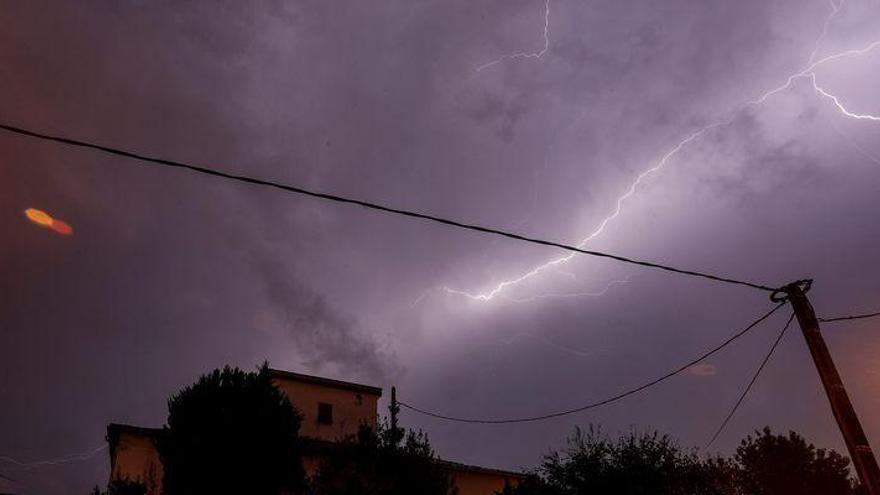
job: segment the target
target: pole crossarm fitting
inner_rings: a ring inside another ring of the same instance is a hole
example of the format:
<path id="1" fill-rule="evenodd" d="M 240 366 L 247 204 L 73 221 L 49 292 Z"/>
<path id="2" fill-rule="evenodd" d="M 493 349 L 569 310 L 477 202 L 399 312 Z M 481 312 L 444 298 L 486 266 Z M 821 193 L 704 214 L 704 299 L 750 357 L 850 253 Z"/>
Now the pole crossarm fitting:
<path id="1" fill-rule="evenodd" d="M 811 288 L 813 283 L 813 279 L 802 279 L 790 283 L 772 292 L 770 296 L 771 301 L 778 303 L 788 302 L 792 293 L 806 294 Z"/>

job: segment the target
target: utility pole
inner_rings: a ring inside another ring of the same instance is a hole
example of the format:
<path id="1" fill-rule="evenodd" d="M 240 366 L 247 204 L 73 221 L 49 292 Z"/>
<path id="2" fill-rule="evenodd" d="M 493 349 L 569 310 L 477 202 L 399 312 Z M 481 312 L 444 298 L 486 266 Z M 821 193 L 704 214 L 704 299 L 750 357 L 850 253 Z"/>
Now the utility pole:
<path id="1" fill-rule="evenodd" d="M 870 495 L 880 495 L 880 469 L 864 432 L 820 331 L 819 323 L 812 306 L 804 292 L 809 289 L 810 281 L 801 281 L 787 285 L 784 290 L 787 295 L 795 313 L 830 403 L 834 416 L 843 436 L 855 469 L 862 484 Z"/>
<path id="2" fill-rule="evenodd" d="M 390 418 L 390 428 L 392 441 L 395 447 L 397 447 L 404 437 L 403 431 L 400 429 L 398 417 L 400 409 L 396 394 L 396 387 L 392 386 L 391 389 L 391 402 L 389 406 Z"/>
<path id="3" fill-rule="evenodd" d="M 396 394 L 396 387 L 392 386 L 391 389 L 391 403 L 389 407 L 390 413 L 390 421 L 392 430 L 396 431 L 398 427 L 398 416 L 400 408 L 397 401 Z"/>

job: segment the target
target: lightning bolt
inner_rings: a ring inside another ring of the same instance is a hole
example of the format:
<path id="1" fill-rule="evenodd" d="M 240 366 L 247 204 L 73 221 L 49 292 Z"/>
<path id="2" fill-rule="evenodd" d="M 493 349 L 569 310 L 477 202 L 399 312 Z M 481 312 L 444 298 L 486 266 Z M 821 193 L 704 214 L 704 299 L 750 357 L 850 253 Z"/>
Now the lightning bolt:
<path id="1" fill-rule="evenodd" d="M 825 21 L 821 33 L 814 43 L 813 49 L 808 60 L 808 63 L 813 63 L 822 43 L 826 37 L 831 24 L 843 7 L 846 0 L 840 0 L 840 4 L 836 3 L 832 0 L 830 3 L 832 11 Z"/>
<path id="2" fill-rule="evenodd" d="M 609 224 L 613 221 L 622 213 L 624 203 L 635 194 L 638 187 L 645 179 L 663 168 L 669 160 L 677 154 L 684 147 L 704 134 L 717 127 L 728 124 L 733 118 L 726 121 L 712 124 L 697 130 L 680 142 L 653 166 L 639 174 L 626 191 L 617 199 L 615 208 L 612 213 L 603 219 L 595 230 L 577 244 L 577 248 L 583 248 L 591 241 L 603 233 Z M 500 282 L 492 289 L 484 293 L 473 293 L 466 291 L 443 287 L 446 292 L 464 296 L 477 301 L 490 301 L 507 288 L 521 283 L 549 269 L 554 268 L 571 260 L 577 253 L 571 254 L 555 259 L 538 266 L 516 278 Z"/>
<path id="3" fill-rule="evenodd" d="M 822 96 L 832 101 L 839 111 L 839 112 L 847 117 L 858 120 L 880 121 L 880 117 L 870 114 L 856 113 L 849 110 L 841 103 L 838 97 L 828 92 L 820 86 L 817 81 L 814 73 L 810 73 L 809 76 L 815 91 Z"/>
<path id="4" fill-rule="evenodd" d="M 539 59 L 549 50 L 550 44 L 550 26 L 549 22 L 550 16 L 550 0 L 545 0 L 543 38 L 544 42 L 543 46 L 539 51 L 533 52 L 521 52 L 504 55 L 496 59 L 481 65 L 476 68 L 476 72 L 480 72 L 488 68 L 499 64 L 507 60 L 512 60 L 524 58 Z"/>
<path id="5" fill-rule="evenodd" d="M 81 461 L 90 459 L 103 450 L 107 449 L 108 445 L 103 445 L 94 449 L 80 453 L 69 454 L 59 458 L 44 460 L 29 462 L 25 462 L 6 456 L 0 456 L 0 461 L 6 462 L 17 466 L 17 470 L 29 470 L 37 467 L 57 465 L 77 461 Z"/>
<path id="6" fill-rule="evenodd" d="M 500 296 L 505 300 L 510 302 L 521 303 L 533 302 L 544 299 L 555 298 L 598 297 L 603 296 L 616 286 L 623 285 L 629 283 L 633 275 L 630 275 L 623 279 L 614 279 L 606 282 L 606 285 L 602 289 L 591 291 L 544 293 L 524 298 L 520 298 L 505 296 Z M 506 286 L 501 287 L 497 287 L 488 293 L 484 294 L 475 294 L 446 287 L 440 287 L 440 289 L 449 294 L 464 296 L 479 301 L 488 301 L 496 297 Z M 512 281 L 508 281 L 508 285 L 516 284 L 518 280 L 528 277 L 530 273 L 535 272 L 553 267 L 550 263 L 563 262 L 561 257 L 560 259 L 552 261 L 533 270 L 527 274 Z M 567 255 L 566 259 L 571 259 Z"/>
<path id="7" fill-rule="evenodd" d="M 572 298 L 589 297 L 600 297 L 605 295 L 612 290 L 616 286 L 628 284 L 632 276 L 621 279 L 616 279 L 608 281 L 602 289 L 594 291 L 569 292 L 551 293 L 542 293 L 530 297 L 524 298 L 504 297 L 505 300 L 517 303 L 526 303 L 533 302 L 544 299 Z"/>
<path id="8" fill-rule="evenodd" d="M 869 114 L 856 113 L 846 108 L 839 98 L 820 86 L 817 81 L 814 71 L 820 66 L 843 58 L 866 54 L 880 46 L 880 39 L 862 48 L 844 51 L 815 60 L 821 43 L 827 35 L 830 24 L 843 8 L 844 0 L 838 3 L 831 3 L 832 11 L 824 23 L 822 31 L 815 43 L 806 67 L 800 71 L 788 76 L 783 84 L 767 91 L 756 99 L 746 102 L 732 112 L 728 118 L 703 126 L 681 140 L 664 155 L 652 166 L 639 174 L 621 196 L 617 197 L 615 209 L 599 223 L 597 228 L 579 242 L 577 246 L 581 248 L 604 232 L 610 223 L 619 217 L 623 210 L 624 204 L 636 193 L 639 186 L 645 179 L 661 170 L 688 145 L 714 129 L 727 126 L 732 123 L 739 114 L 748 108 L 762 105 L 771 97 L 788 89 L 799 79 L 806 78 L 811 81 L 814 89 L 819 95 L 833 102 L 841 114 L 847 117 L 860 120 L 880 121 L 880 117 Z M 444 287 L 442 289 L 449 293 L 467 297 L 476 301 L 488 302 L 494 299 L 506 289 L 519 284 L 549 269 L 558 267 L 574 258 L 575 252 L 544 263 L 517 277 L 500 282 L 493 288 L 485 292 L 478 293 Z M 522 300 L 529 301 L 539 298 L 560 297 L 576 297 L 578 293 L 570 294 L 545 294 Z M 523 54 L 515 54 L 492 62 L 498 63 L 506 58 L 516 58 Z M 518 299 L 504 298 L 518 303 Z M 545 33 L 549 33 L 549 28 L 545 28 Z M 593 295 L 581 293 L 579 295 Z"/>

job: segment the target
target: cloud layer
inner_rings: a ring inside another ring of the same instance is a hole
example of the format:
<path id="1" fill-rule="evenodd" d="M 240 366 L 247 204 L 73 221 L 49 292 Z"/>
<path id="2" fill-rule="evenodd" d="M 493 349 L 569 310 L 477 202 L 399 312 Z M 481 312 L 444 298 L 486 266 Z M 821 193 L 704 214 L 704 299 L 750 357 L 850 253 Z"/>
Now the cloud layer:
<path id="1" fill-rule="evenodd" d="M 836 14 L 827 2 L 656 2 L 488 1 L 412 2 L 112 3 L 47 7 L 23 2 L 0 11 L 0 72 L 2 121 L 567 242 L 579 242 L 601 225 L 634 181 L 700 128 L 721 122 L 679 148 L 659 170 L 644 179 L 590 248 L 773 284 L 809 276 L 817 280 L 811 295 L 819 312 L 835 315 L 876 309 L 880 303 L 876 269 L 880 196 L 880 123 L 848 117 L 804 77 L 757 105 L 743 107 L 817 59 L 880 41 L 880 10 L 874 1 L 848 0 Z M 492 301 L 475 301 L 445 289 L 483 293 L 565 253 L 102 156 L 2 134 L 0 148 L 0 389 L 11 406 L 0 410 L 0 454 L 27 460 L 54 458 L 100 444 L 107 421 L 160 425 L 167 396 L 206 370 L 228 363 L 251 368 L 259 363 L 397 388 L 412 403 L 459 416 L 525 416 L 580 405 L 666 372 L 716 344 L 766 310 L 766 295 L 577 256 L 505 290 Z M 608 430 L 635 425 L 659 428 L 700 445 L 724 416 L 787 316 L 783 315 L 709 364 L 640 396 L 594 413 L 526 427 L 479 428 L 445 424 L 407 414 L 407 424 L 426 429 L 443 457 L 503 467 L 529 466 L 579 424 L 602 422 Z M 717 447 L 728 450 L 749 430 L 766 425 L 797 429 L 824 446 L 843 449 L 803 343 L 795 331 L 788 336 Z M 876 357 L 880 341 L 867 322 L 827 328 L 829 343 L 863 420 L 880 414 Z M 821 86 L 857 113 L 878 114 L 879 50 L 825 64 L 814 71 Z M 49 494 L 85 490 L 106 478 L 107 462 L 94 460 L 15 473 L 18 491 Z M 44 209 L 71 224 L 75 234 L 61 237 L 27 222 L 26 208 Z M 880 446 L 880 426 L 865 421 L 870 439 Z"/>

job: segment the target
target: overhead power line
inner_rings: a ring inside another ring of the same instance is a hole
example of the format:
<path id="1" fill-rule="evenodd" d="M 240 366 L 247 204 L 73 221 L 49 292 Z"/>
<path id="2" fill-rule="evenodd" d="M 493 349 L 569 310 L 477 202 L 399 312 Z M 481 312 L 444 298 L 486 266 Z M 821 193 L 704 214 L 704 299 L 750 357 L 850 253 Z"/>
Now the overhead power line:
<path id="1" fill-rule="evenodd" d="M 873 313 L 845 316 L 830 318 L 818 318 L 818 321 L 828 323 L 833 322 L 864 319 L 872 318 L 880 316 L 880 312 L 876 312 Z"/>
<path id="2" fill-rule="evenodd" d="M 118 156 L 169 167 L 185 169 L 199 173 L 246 183 L 278 189 L 289 192 L 341 203 L 351 204 L 387 213 L 420 219 L 478 232 L 505 237 L 525 242 L 558 248 L 568 251 L 666 271 L 731 284 L 740 285 L 771 292 L 778 290 L 766 285 L 734 279 L 697 271 L 676 268 L 669 266 L 586 249 L 558 242 L 545 240 L 514 233 L 448 219 L 429 214 L 395 208 L 371 202 L 310 190 L 300 187 L 252 177 L 225 172 L 192 164 L 148 156 L 112 147 L 60 136 L 56 136 L 0 123 L 0 129 L 16 134 L 72 146 L 91 149 Z"/>
<path id="3" fill-rule="evenodd" d="M 443 420 L 464 423 L 489 424 L 501 424 L 535 422 L 569 415 L 606 405 L 620 400 L 654 386 L 682 372 L 718 352 L 751 330 L 769 317 L 787 303 L 781 302 L 768 312 L 751 323 L 744 329 L 738 332 L 717 346 L 685 364 L 653 380 L 610 397 L 579 407 L 558 412 L 531 417 L 498 419 L 479 419 L 450 416 L 429 411 L 412 406 L 402 401 L 398 401 L 399 405 L 421 414 Z"/>
<path id="4" fill-rule="evenodd" d="M 754 384 L 765 366 L 771 357 L 795 317 L 794 311 L 772 345 L 766 355 L 737 401 L 707 444 L 703 449 L 708 449 L 723 431 L 735 413 Z"/>

